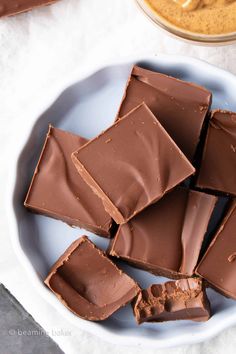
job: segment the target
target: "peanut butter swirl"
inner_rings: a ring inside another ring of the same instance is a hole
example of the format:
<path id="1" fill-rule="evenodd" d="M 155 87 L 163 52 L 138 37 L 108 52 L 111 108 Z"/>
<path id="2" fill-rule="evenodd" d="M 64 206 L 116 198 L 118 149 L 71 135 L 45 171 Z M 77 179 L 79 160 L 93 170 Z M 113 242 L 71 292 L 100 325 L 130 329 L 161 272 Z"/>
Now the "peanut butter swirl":
<path id="1" fill-rule="evenodd" d="M 217 1 L 218 0 L 172 0 L 176 3 L 181 6 L 182 9 L 188 11 L 192 11 L 202 7 L 210 7 L 214 5 Z M 226 4 L 230 2 L 229 0 L 222 0 L 221 2 L 222 4 Z"/>

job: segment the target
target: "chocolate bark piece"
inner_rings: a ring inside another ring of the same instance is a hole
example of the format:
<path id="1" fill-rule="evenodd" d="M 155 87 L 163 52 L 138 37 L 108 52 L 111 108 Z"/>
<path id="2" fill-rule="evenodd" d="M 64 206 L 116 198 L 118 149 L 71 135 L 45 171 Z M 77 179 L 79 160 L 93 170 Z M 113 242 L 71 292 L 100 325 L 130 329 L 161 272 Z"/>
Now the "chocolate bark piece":
<path id="1" fill-rule="evenodd" d="M 141 102 L 145 102 L 172 138 L 190 161 L 193 161 L 200 136 L 201 131 L 203 124 L 211 105 L 212 95 L 209 91 L 202 87 L 162 74 L 135 66 L 134 66 L 127 84 L 123 99 L 117 117 L 118 118 L 122 117 Z"/>
<path id="2" fill-rule="evenodd" d="M 71 160 L 71 153 L 76 149 L 84 144 L 88 141 L 81 137 L 59 129 L 49 126 L 49 130 L 46 137 L 42 152 L 34 173 L 31 184 L 24 203 L 26 207 L 37 213 L 61 220 L 72 226 L 78 226 L 103 236 L 109 237 L 112 223 L 112 219 L 106 212 L 101 201 L 91 190 L 88 186 L 78 174 Z"/>
<path id="3" fill-rule="evenodd" d="M 9 16 L 28 11 L 33 9 L 34 8 L 52 4 L 58 1 L 59 0 L 0 0 L 0 17 Z"/>
<path id="4" fill-rule="evenodd" d="M 236 113 L 220 110 L 216 110 L 212 112 L 208 128 L 199 175 L 197 181 L 197 187 L 222 192 L 236 196 L 236 118 Z"/>
<path id="5" fill-rule="evenodd" d="M 167 194 L 158 202 L 150 206 L 128 222 L 129 223 L 120 226 L 115 237 L 110 243 L 108 250 L 109 255 L 120 258 L 139 268 L 146 270 L 156 275 L 160 275 L 175 279 L 183 277 L 189 277 L 193 275 L 198 261 L 203 239 L 208 227 L 213 210 L 217 200 L 218 199 L 214 196 L 194 191 L 179 187 L 177 187 Z"/>
<path id="6" fill-rule="evenodd" d="M 236 238 L 235 234 L 236 226 L 236 200 L 234 200 L 226 216 L 218 230 L 213 240 L 196 270 L 196 273 L 205 279 L 211 286 L 224 295 L 232 298 L 236 300 Z"/>
<path id="7" fill-rule="evenodd" d="M 182 279 L 175 281 L 170 281 L 163 284 L 152 284 L 147 290 L 143 290 L 137 297 L 133 304 L 134 314 L 139 325 L 140 323 L 147 322 L 161 322 L 175 320 L 207 321 L 210 317 L 210 304 L 207 297 L 204 284 L 200 278 L 189 278 L 187 279 Z"/>
<path id="8" fill-rule="evenodd" d="M 145 104 L 141 104 L 121 119 L 100 135 L 86 144 L 71 156 L 80 175 L 98 196 L 102 199 L 105 209 L 119 225 L 126 222 L 150 204 L 158 200 L 168 191 L 174 187 L 190 175 L 195 171 L 193 167 L 166 132 L 149 109 Z"/>
<path id="9" fill-rule="evenodd" d="M 100 250 L 85 236 L 75 241 L 65 252 L 54 265 L 44 283 L 52 290 L 62 303 L 74 313 L 84 319 L 94 321 L 101 321 L 106 319 L 112 315 L 117 310 L 128 303 L 137 295 L 140 290 L 139 286 L 127 275 L 123 272 Z"/>

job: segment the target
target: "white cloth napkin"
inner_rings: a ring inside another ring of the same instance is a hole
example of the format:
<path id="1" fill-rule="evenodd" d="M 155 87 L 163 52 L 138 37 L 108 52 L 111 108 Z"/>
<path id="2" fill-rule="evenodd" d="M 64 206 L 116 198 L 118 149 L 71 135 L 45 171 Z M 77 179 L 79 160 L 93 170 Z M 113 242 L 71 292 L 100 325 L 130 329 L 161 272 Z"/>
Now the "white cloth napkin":
<path id="1" fill-rule="evenodd" d="M 109 344 L 99 339 L 76 328 L 69 323 L 40 297 L 29 281 L 25 273 L 13 252 L 9 239 L 9 233 L 4 202 L 4 192 L 7 184 L 8 160 L 12 157 L 7 154 L 9 144 L 17 144 L 17 135 L 31 123 L 30 118 L 26 120 L 24 116 L 33 118 L 35 109 L 40 103 L 48 89 L 57 91 L 63 81 L 74 74 L 83 76 L 88 70 L 100 65 L 104 62 L 115 60 L 128 56 L 141 55 L 145 56 L 156 55 L 161 52 L 166 53 L 188 55 L 203 59 L 211 63 L 226 69 L 236 74 L 236 45 L 215 48 L 195 46 L 172 38 L 161 32 L 140 13 L 133 0 L 61 0 L 57 4 L 10 18 L 0 19 L 0 152 L 1 179 L 0 188 L 0 280 L 13 294 L 33 317 L 55 340 L 66 354 L 89 353 L 143 353 L 198 353 L 235 353 L 236 341 L 236 328 L 229 329 L 216 338 L 203 344 L 163 350 L 153 350 L 137 348 L 127 348 Z"/>

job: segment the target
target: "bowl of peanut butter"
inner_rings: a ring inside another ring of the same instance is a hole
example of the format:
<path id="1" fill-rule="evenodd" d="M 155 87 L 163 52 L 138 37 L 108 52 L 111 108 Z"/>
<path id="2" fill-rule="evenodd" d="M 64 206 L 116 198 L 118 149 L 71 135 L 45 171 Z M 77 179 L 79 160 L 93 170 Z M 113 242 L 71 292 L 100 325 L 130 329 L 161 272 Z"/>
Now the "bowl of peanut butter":
<path id="1" fill-rule="evenodd" d="M 185 39 L 205 44 L 227 44 L 236 41 L 236 0 L 136 0 L 140 7 L 145 13 L 151 19 L 160 27 L 166 30 L 170 33 Z"/>

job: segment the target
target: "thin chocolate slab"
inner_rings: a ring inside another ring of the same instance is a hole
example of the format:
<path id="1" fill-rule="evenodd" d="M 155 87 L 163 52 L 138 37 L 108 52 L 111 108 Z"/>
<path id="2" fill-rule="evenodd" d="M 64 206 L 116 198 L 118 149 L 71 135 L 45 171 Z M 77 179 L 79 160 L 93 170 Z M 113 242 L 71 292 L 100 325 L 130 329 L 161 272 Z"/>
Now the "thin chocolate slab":
<path id="1" fill-rule="evenodd" d="M 149 109 L 145 104 L 141 104 L 96 138 L 90 141 L 72 155 L 73 161 L 80 175 L 98 196 L 102 199 L 105 209 L 119 225 L 126 222 L 150 204 L 158 200 L 167 192 L 196 171 L 166 132 Z"/>
<path id="2" fill-rule="evenodd" d="M 197 274 L 206 279 L 209 284 L 224 295 L 231 298 L 236 299 L 236 226 L 236 200 L 234 200 L 216 235 L 196 270 Z"/>
<path id="3" fill-rule="evenodd" d="M 85 236 L 73 243 L 65 252 L 54 265 L 45 281 L 46 285 L 52 290 L 62 303 L 78 316 L 84 319 L 94 321 L 102 321 L 109 317 L 117 310 L 131 301 L 138 293 L 140 289 L 136 283 L 127 275 L 123 272 L 100 250 Z"/>
<path id="4" fill-rule="evenodd" d="M 155 274 L 173 278 L 189 277 L 193 275 L 195 268 L 197 264 L 201 247 L 217 198 L 214 196 L 178 187 L 166 195 L 158 202 L 150 206 L 132 219 L 126 224 L 120 226 L 115 237 L 110 243 L 108 253 L 112 256 L 120 258 L 139 268 L 143 269 Z"/>
<path id="5" fill-rule="evenodd" d="M 236 113 L 231 112 L 229 111 L 217 110 L 212 112 L 207 134 L 199 175 L 197 181 L 197 187 L 222 192 L 236 196 Z"/>
<path id="6" fill-rule="evenodd" d="M 193 161 L 199 140 L 202 127 L 211 104 L 212 96 L 211 92 L 202 87 L 162 74 L 135 66 L 134 66 L 127 84 L 125 92 L 117 117 L 118 118 L 122 117 L 141 102 L 145 102 L 172 138 L 190 161 Z"/>
<path id="7" fill-rule="evenodd" d="M 203 282 L 198 278 L 189 278 L 175 281 L 170 281 L 163 284 L 152 284 L 147 290 L 143 290 L 137 297 L 133 305 L 134 313 L 138 324 L 145 322 L 158 322 L 178 320 L 207 321 L 210 317 L 210 305 L 208 300 Z"/>
<path id="8" fill-rule="evenodd" d="M 71 160 L 71 153 L 76 149 L 84 145 L 87 140 L 71 133 L 49 126 L 49 128 L 41 155 L 35 170 L 31 184 L 25 200 L 25 206 L 35 212 L 64 221 L 70 225 L 82 227 L 90 231 L 109 238 L 112 223 L 112 219 L 105 211 L 101 201 L 91 190 L 78 174 Z"/>
<path id="9" fill-rule="evenodd" d="M 58 1 L 59 0 L 0 0 L 0 17 L 9 16 L 28 11 L 33 9 L 34 8 L 52 4 Z"/>

